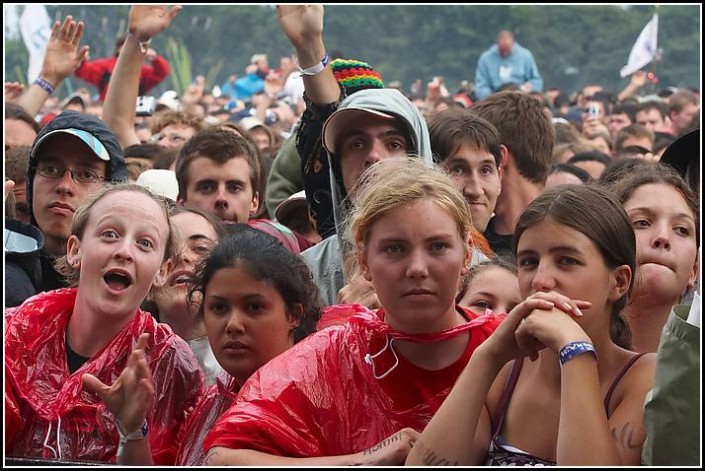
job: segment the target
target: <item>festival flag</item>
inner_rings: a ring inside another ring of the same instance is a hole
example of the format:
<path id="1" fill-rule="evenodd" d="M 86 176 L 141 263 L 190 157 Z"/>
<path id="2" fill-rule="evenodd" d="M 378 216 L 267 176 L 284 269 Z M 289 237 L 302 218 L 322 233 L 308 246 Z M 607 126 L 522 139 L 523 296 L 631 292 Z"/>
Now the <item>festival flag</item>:
<path id="1" fill-rule="evenodd" d="M 641 32 L 631 50 L 627 65 L 622 68 L 620 74 L 622 78 L 626 77 L 639 70 L 653 60 L 656 54 L 657 50 L 658 22 L 658 14 L 654 13 L 653 17 L 646 25 Z"/>

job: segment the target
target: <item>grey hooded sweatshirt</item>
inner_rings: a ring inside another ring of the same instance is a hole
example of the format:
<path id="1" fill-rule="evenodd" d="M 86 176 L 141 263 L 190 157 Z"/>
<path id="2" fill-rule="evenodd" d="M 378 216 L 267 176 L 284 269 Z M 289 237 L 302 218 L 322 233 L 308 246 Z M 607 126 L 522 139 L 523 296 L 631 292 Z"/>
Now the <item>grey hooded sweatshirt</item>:
<path id="1" fill-rule="evenodd" d="M 331 194 L 333 199 L 336 234 L 324 240 L 301 254 L 308 264 L 321 294 L 321 299 L 326 306 L 336 304 L 338 291 L 344 287 L 347 282 L 344 270 L 345 255 L 343 251 L 349 228 L 345 224 L 348 215 L 345 189 L 339 163 L 339 156 L 329 153 Z M 406 125 L 408 136 L 411 140 L 409 156 L 421 158 L 428 167 L 432 167 L 433 163 L 430 139 L 426 122 L 415 106 L 399 91 L 392 89 L 371 89 L 357 92 L 341 102 L 339 109 L 364 109 L 377 111 L 396 116 Z"/>

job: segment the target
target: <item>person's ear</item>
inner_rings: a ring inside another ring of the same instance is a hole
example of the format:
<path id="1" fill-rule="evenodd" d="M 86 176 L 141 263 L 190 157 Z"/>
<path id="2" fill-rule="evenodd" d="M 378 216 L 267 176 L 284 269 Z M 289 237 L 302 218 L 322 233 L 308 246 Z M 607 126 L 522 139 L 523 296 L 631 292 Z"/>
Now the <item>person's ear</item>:
<path id="1" fill-rule="evenodd" d="M 461 277 L 467 276 L 468 272 L 469 273 L 472 256 L 474 250 L 479 250 L 472 241 L 472 236 L 470 236 L 468 241 L 465 242 L 465 247 L 462 266 L 460 274 L 461 274 Z"/>
<path id="2" fill-rule="evenodd" d="M 695 260 L 692 269 L 692 271 L 689 277 L 687 285 L 687 291 L 691 290 L 694 286 L 698 276 L 699 270 L 699 265 L 700 251 L 699 249 L 698 254 L 698 255 Z"/>
<path id="3" fill-rule="evenodd" d="M 622 265 L 617 267 L 613 270 L 610 279 L 611 285 L 609 293 L 609 297 L 610 301 L 615 302 L 627 293 L 631 284 L 633 275 L 631 269 L 628 265 Z"/>
<path id="4" fill-rule="evenodd" d="M 68 264 L 76 269 L 80 268 L 81 252 L 81 243 L 77 236 L 71 235 L 67 241 L 67 250 L 66 259 Z"/>
<path id="5" fill-rule="evenodd" d="M 251 217 L 256 213 L 259 206 L 259 192 L 255 191 L 253 195 L 253 197 L 251 201 L 251 207 L 249 212 L 249 216 Z"/>
<path id="6" fill-rule="evenodd" d="M 169 274 L 172 270 L 173 266 L 173 260 L 169 259 L 161 265 L 160 268 L 155 277 L 153 284 L 155 288 L 162 288 L 166 284 Z"/>
<path id="7" fill-rule="evenodd" d="M 364 250 L 359 250 L 358 255 L 359 272 L 367 282 L 372 282 L 372 278 L 369 272 L 369 267 L 367 257 L 367 252 Z"/>

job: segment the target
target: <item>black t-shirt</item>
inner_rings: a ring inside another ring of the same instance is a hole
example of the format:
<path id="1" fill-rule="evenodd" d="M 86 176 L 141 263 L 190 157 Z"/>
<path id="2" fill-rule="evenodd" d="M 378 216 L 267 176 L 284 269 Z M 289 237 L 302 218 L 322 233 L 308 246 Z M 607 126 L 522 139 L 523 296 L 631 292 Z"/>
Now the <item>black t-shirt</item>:
<path id="1" fill-rule="evenodd" d="M 66 344 L 67 362 L 70 375 L 76 371 L 91 358 L 82 356 L 72 350 L 68 342 L 67 336 L 66 335 L 65 346 Z"/>
<path id="2" fill-rule="evenodd" d="M 503 254 L 511 254 L 513 250 L 512 245 L 513 234 L 506 235 L 502 235 L 495 232 L 494 229 L 495 218 L 493 217 L 490 221 L 484 234 L 493 251 L 498 255 Z"/>

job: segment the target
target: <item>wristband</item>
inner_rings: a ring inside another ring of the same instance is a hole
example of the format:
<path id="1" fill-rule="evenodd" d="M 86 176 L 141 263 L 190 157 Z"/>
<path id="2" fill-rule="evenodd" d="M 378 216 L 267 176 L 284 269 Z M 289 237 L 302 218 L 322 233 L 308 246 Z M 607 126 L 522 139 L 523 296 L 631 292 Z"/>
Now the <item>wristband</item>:
<path id="1" fill-rule="evenodd" d="M 576 342 L 571 342 L 562 347 L 559 353 L 559 361 L 561 366 L 565 365 L 565 363 L 579 355 L 588 352 L 592 353 L 597 360 L 597 355 L 596 351 L 594 347 L 591 343 L 583 341 L 578 341 Z"/>
<path id="2" fill-rule="evenodd" d="M 142 54 L 146 54 L 148 52 L 151 41 L 151 38 L 146 41 L 140 42 L 138 42 L 140 50 L 140 51 Z"/>
<path id="3" fill-rule="evenodd" d="M 141 440 L 148 435 L 149 428 L 146 419 L 145 419 L 139 429 L 131 433 L 127 434 L 124 433 L 121 426 L 119 420 L 116 420 L 116 426 L 120 438 L 119 442 L 120 446 L 124 446 L 127 442 L 132 441 Z"/>
<path id="4" fill-rule="evenodd" d="M 37 77 L 35 81 L 33 83 L 37 85 L 46 91 L 50 95 L 54 93 L 55 89 L 55 87 L 41 77 Z"/>
<path id="5" fill-rule="evenodd" d="M 313 76 L 323 71 L 330 61 L 330 56 L 326 53 L 321 61 L 313 66 L 303 69 L 299 68 L 300 72 L 301 72 L 301 76 Z"/>

